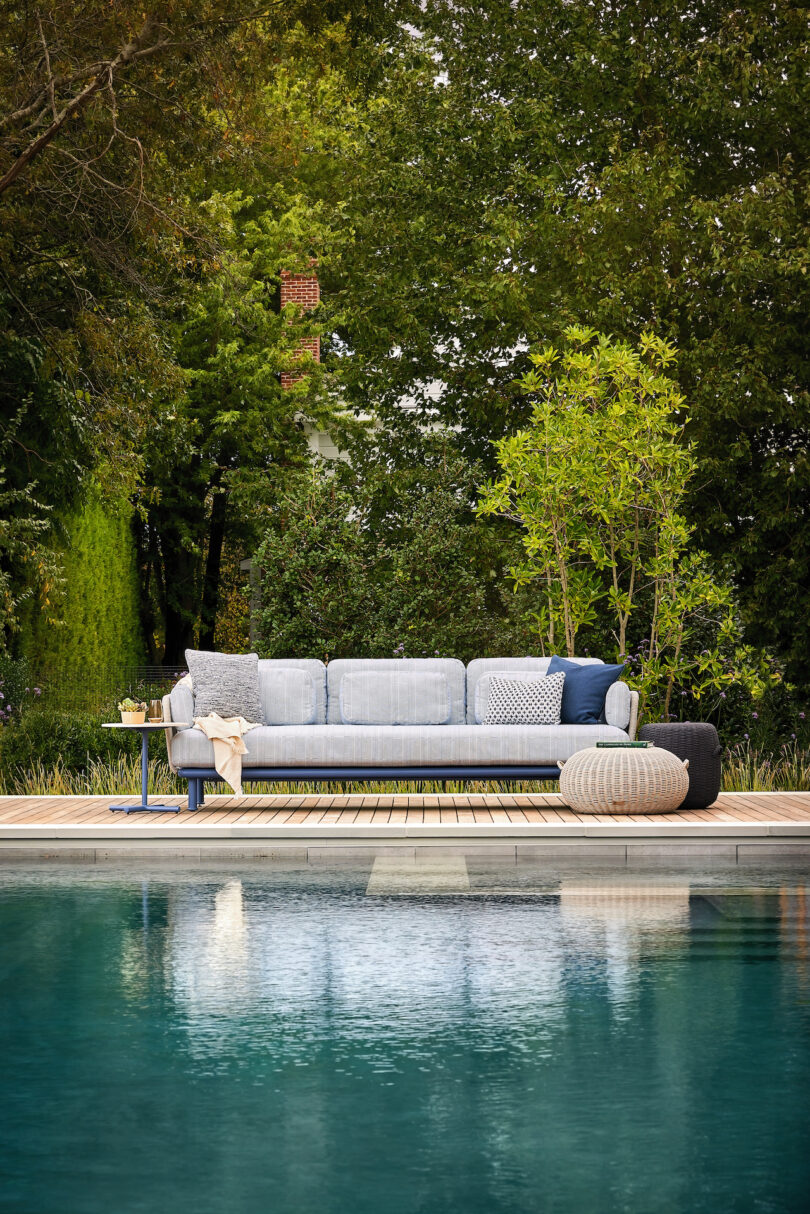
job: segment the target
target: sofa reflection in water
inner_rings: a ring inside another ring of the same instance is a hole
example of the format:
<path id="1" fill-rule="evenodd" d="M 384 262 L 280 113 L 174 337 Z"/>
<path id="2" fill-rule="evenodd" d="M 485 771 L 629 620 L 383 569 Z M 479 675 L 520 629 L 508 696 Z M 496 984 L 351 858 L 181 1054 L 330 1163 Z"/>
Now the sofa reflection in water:
<path id="1" fill-rule="evenodd" d="M 187 887 L 174 891 L 166 938 L 165 973 L 169 995 L 186 1017 L 190 1031 L 212 1017 L 238 1022 L 259 1012 L 281 1032 L 312 1033 L 428 1036 L 476 1018 L 514 1032 L 519 1024 L 552 1026 L 578 985 L 596 985 L 612 1003 L 631 998 L 643 959 L 663 949 L 676 952 L 685 947 L 689 925 L 689 889 L 683 885 L 656 892 L 655 887 L 563 882 L 556 897 L 341 899 L 299 893 L 291 897 L 230 881 L 217 890 Z"/>

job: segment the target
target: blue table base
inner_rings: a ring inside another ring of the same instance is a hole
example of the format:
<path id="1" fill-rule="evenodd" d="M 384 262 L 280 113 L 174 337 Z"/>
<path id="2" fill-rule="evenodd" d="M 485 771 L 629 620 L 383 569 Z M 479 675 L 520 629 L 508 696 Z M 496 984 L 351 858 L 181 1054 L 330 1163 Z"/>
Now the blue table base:
<path id="1" fill-rule="evenodd" d="M 160 813 L 169 812 L 176 813 L 181 811 L 185 806 L 146 803 L 139 805 L 112 805 L 109 807 L 112 812 L 122 812 L 126 814 L 140 812 Z"/>
<path id="2" fill-rule="evenodd" d="M 173 813 L 179 812 L 185 807 L 176 805 L 152 804 L 148 803 L 148 747 L 149 731 L 144 729 L 141 733 L 142 742 L 141 759 L 141 787 L 142 800 L 140 805 L 113 805 L 109 807 L 111 812 L 122 812 L 126 814 L 137 812 L 164 813 L 168 812 Z"/>

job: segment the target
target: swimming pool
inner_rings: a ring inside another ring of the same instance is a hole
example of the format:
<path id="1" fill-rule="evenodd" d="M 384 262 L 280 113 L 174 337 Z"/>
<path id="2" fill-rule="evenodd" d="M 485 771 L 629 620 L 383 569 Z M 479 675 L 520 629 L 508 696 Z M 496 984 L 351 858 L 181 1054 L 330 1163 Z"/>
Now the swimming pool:
<path id="1" fill-rule="evenodd" d="M 808 1208 L 810 1165 L 807 1101 L 810 1090 L 810 935 L 806 870 L 692 870 L 498 864 L 452 856 L 420 863 L 389 858 L 335 869 L 302 865 L 122 868 L 0 867 L 0 1059 L 0 1210 L 24 1214 L 160 1214 L 164 1211 L 234 1214 L 485 1214 L 799 1211 Z"/>

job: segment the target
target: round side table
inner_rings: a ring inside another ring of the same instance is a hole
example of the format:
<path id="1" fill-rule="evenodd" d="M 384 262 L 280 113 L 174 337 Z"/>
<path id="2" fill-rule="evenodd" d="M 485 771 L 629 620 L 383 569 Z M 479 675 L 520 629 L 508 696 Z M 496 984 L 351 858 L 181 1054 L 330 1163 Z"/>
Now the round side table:
<path id="1" fill-rule="evenodd" d="M 688 760 L 689 766 L 688 790 L 679 808 L 706 808 L 716 800 L 720 790 L 722 774 L 721 763 L 722 750 L 715 726 L 704 722 L 655 723 L 642 726 L 639 732 L 639 739 L 653 742 L 656 747 L 667 750 L 682 760 Z"/>
<path id="2" fill-rule="evenodd" d="M 649 814 L 669 812 L 679 806 L 688 789 L 687 765 L 666 750 L 652 746 L 646 748 L 632 747 L 586 748 L 577 752 L 561 764 L 560 791 L 567 805 L 577 813 L 622 814 Z"/>
<path id="3" fill-rule="evenodd" d="M 118 805 L 112 805 L 108 808 L 113 812 L 122 812 L 126 814 L 137 812 L 151 812 L 155 813 L 174 812 L 180 812 L 183 806 L 159 804 L 148 804 L 148 745 L 150 732 L 181 727 L 186 723 L 176 723 L 172 721 L 152 723 L 148 722 L 138 724 L 110 723 L 103 723 L 103 728 L 116 729 L 127 731 L 139 731 L 141 735 L 141 804 L 136 806 Z"/>

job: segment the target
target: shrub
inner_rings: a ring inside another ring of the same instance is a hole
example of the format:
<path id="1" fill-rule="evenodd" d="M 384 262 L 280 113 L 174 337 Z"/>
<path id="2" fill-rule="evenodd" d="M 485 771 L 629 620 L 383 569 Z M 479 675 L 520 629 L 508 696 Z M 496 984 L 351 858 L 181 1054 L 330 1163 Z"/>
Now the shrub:
<path id="1" fill-rule="evenodd" d="M 95 760 L 115 760 L 123 754 L 136 754 L 141 741 L 136 733 L 103 730 L 101 724 L 108 716 L 35 707 L 30 709 L 0 730 L 0 769 L 6 775 L 40 764 L 47 768 L 61 767 L 81 773 Z"/>
<path id="2" fill-rule="evenodd" d="M 506 586 L 504 572 L 519 543 L 517 529 L 498 521 L 486 524 L 476 520 L 473 508 L 478 473 L 453 452 L 445 435 L 426 436 L 412 465 L 399 466 L 385 447 L 334 469 L 330 475 L 316 474 L 280 504 L 255 559 L 262 572 L 259 649 L 262 656 L 389 657 L 453 656 L 466 661 L 486 653 L 517 654 L 531 651 L 529 597 Z"/>
<path id="3" fill-rule="evenodd" d="M 19 714 L 27 704 L 40 694 L 40 689 L 33 686 L 31 670 L 26 659 L 14 659 L 6 655 L 0 655 L 0 724 L 4 724 Z"/>

